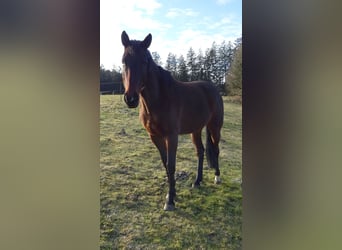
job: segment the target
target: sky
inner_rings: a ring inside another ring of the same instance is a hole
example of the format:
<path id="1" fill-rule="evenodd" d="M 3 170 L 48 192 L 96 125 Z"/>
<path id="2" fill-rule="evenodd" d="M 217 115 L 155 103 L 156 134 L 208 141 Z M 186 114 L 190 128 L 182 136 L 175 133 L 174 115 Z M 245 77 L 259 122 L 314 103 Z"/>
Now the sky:
<path id="1" fill-rule="evenodd" d="M 229 41 L 233 42 L 238 38 L 242 36 L 242 0 L 203 0 L 199 1 L 193 0 L 126 0 L 122 1 L 112 0 L 100 0 L 100 63 L 107 69 L 113 69 L 122 65 L 121 60 L 123 52 L 123 46 L 121 42 L 121 34 L 124 29 L 131 39 L 142 40 L 150 33 L 152 34 L 152 42 L 149 48 L 150 52 L 157 52 L 161 57 L 161 61 L 165 63 L 168 53 L 172 53 L 178 56 L 183 55 L 186 59 L 186 55 L 191 46 L 196 52 L 201 48 L 203 52 L 212 45 L 214 41 L 218 44 Z"/>

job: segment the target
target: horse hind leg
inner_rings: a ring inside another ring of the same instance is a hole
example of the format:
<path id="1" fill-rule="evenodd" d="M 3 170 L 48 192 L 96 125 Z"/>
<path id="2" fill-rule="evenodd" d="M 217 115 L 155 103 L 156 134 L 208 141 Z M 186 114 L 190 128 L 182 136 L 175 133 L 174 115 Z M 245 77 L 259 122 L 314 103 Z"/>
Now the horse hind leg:
<path id="1" fill-rule="evenodd" d="M 219 151 L 220 130 L 221 129 L 211 129 L 208 125 L 207 127 L 207 131 L 206 150 L 206 156 L 209 167 L 215 169 L 215 178 L 214 183 L 217 184 L 221 183 L 219 165 L 218 161 Z"/>
<path id="2" fill-rule="evenodd" d="M 193 185 L 193 187 L 199 187 L 202 180 L 203 172 L 203 166 L 204 152 L 204 148 L 201 137 L 201 130 L 191 134 L 192 140 L 196 148 L 198 160 L 197 174 L 196 179 Z"/>

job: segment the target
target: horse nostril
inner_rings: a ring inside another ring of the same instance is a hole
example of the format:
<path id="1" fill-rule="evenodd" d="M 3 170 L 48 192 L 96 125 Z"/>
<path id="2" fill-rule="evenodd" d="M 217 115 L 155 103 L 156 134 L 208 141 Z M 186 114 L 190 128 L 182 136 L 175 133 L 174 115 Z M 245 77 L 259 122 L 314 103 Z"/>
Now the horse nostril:
<path id="1" fill-rule="evenodd" d="M 139 96 L 135 93 L 131 96 L 130 96 L 126 94 L 124 94 L 124 100 L 126 103 L 128 107 L 133 108 L 137 107 L 139 102 Z"/>
<path id="2" fill-rule="evenodd" d="M 134 96 L 128 96 L 126 93 L 124 96 L 124 99 L 126 103 L 130 103 L 134 102 Z"/>

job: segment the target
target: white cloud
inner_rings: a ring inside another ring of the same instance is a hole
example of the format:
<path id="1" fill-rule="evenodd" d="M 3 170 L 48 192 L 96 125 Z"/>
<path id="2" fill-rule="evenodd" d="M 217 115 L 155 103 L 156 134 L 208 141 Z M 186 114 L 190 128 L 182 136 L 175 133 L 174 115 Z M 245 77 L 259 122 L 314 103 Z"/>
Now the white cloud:
<path id="1" fill-rule="evenodd" d="M 174 18 L 180 16 L 188 16 L 193 17 L 198 15 L 200 13 L 193 11 L 194 10 L 187 8 L 188 9 L 172 8 L 167 12 L 166 17 L 170 18 Z"/>
<path id="2" fill-rule="evenodd" d="M 121 65 L 121 58 L 123 50 L 121 42 L 121 34 L 123 30 L 126 30 L 128 34 L 131 38 L 142 39 L 150 32 L 158 32 L 165 29 L 170 28 L 171 25 L 155 20 L 152 16 L 154 12 L 162 6 L 157 0 L 147 0 L 143 1 L 139 0 L 127 0 L 123 1 L 105 0 L 101 0 L 100 5 L 100 62 L 107 68 L 111 69 L 115 63 L 116 66 Z"/>
<path id="3" fill-rule="evenodd" d="M 123 15 L 130 13 L 131 10 L 135 10 L 135 9 L 143 11 L 148 15 L 152 15 L 156 10 L 162 6 L 163 5 L 156 0 L 143 0 L 145 1 L 137 0 L 129 0 L 121 1 L 105 0 L 101 0 L 101 5 L 103 1 L 104 2 L 109 4 L 109 3 L 114 7 L 113 12 L 113 13 Z M 120 11 L 120 13 L 115 13 L 115 9 L 121 10 Z M 127 16 L 128 19 L 132 16 Z"/>
<path id="4" fill-rule="evenodd" d="M 216 42 L 217 45 L 219 45 L 224 41 L 228 42 L 229 41 L 234 42 L 237 37 L 241 36 L 241 29 L 236 28 L 236 35 L 231 35 L 230 29 L 224 30 L 219 32 L 204 30 L 206 29 L 194 29 L 191 28 L 180 31 L 178 34 L 176 40 L 169 40 L 160 38 L 163 42 L 158 44 L 158 43 L 154 45 L 154 50 L 152 51 L 157 51 L 161 56 L 163 63 L 166 61 L 168 53 L 170 52 L 178 56 L 182 55 L 186 58 L 187 53 L 191 46 L 196 53 L 201 49 L 203 53 L 212 46 L 213 42 Z"/>
<path id="5" fill-rule="evenodd" d="M 207 22 L 206 24 L 209 29 L 224 29 L 226 27 L 234 25 L 234 19 L 230 17 L 225 17 L 216 22 Z"/>
<path id="6" fill-rule="evenodd" d="M 234 41 L 237 37 L 241 36 L 241 23 L 237 21 L 237 17 L 232 15 L 227 15 L 219 19 L 213 16 L 196 18 L 201 14 L 189 8 L 182 9 L 178 8 L 165 9 L 161 9 L 162 5 L 156 0 L 140 1 L 142 0 L 127 0 L 123 1 L 105 0 L 101 0 L 100 5 L 100 63 L 104 64 L 105 68 L 111 69 L 114 65 L 121 66 L 121 59 L 123 51 L 123 47 L 121 43 L 121 32 L 125 29 L 131 39 L 143 40 L 149 32 L 153 37 L 150 49 L 151 52 L 157 51 L 160 55 L 163 63 L 166 61 L 169 52 L 185 56 L 191 46 L 197 52 L 200 47 L 204 51 L 211 46 L 214 41 L 219 44 L 223 41 Z M 173 18 L 182 16 L 191 18 L 180 19 L 183 25 L 178 25 Z M 164 18 L 160 17 L 160 14 L 164 14 Z"/>
<path id="7" fill-rule="evenodd" d="M 216 3 L 220 5 L 224 5 L 229 3 L 233 1 L 234 0 L 216 0 Z"/>
<path id="8" fill-rule="evenodd" d="M 146 11 L 147 14 L 152 15 L 156 9 L 160 8 L 162 5 L 158 1 L 154 0 L 148 0 L 140 1 L 142 0 L 135 1 L 131 1 L 134 7 L 134 5 L 139 9 Z M 124 2 L 131 2 L 126 0 L 125 0 Z"/>

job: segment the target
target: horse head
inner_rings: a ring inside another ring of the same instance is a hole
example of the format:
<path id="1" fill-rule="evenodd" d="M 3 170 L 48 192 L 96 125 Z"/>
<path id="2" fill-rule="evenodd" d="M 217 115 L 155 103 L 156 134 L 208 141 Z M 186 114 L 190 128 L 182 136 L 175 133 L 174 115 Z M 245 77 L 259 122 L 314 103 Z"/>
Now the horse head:
<path id="1" fill-rule="evenodd" d="M 124 53 L 122 59 L 123 66 L 123 71 L 122 75 L 125 91 L 124 96 L 124 100 L 129 108 L 134 108 L 138 106 L 139 102 L 139 94 L 143 88 L 143 80 L 146 79 L 148 70 L 148 64 L 151 57 L 150 52 L 147 50 L 151 43 L 152 39 L 152 35 L 149 33 L 143 41 L 130 40 L 126 32 L 122 31 L 121 40 L 124 47 Z"/>

